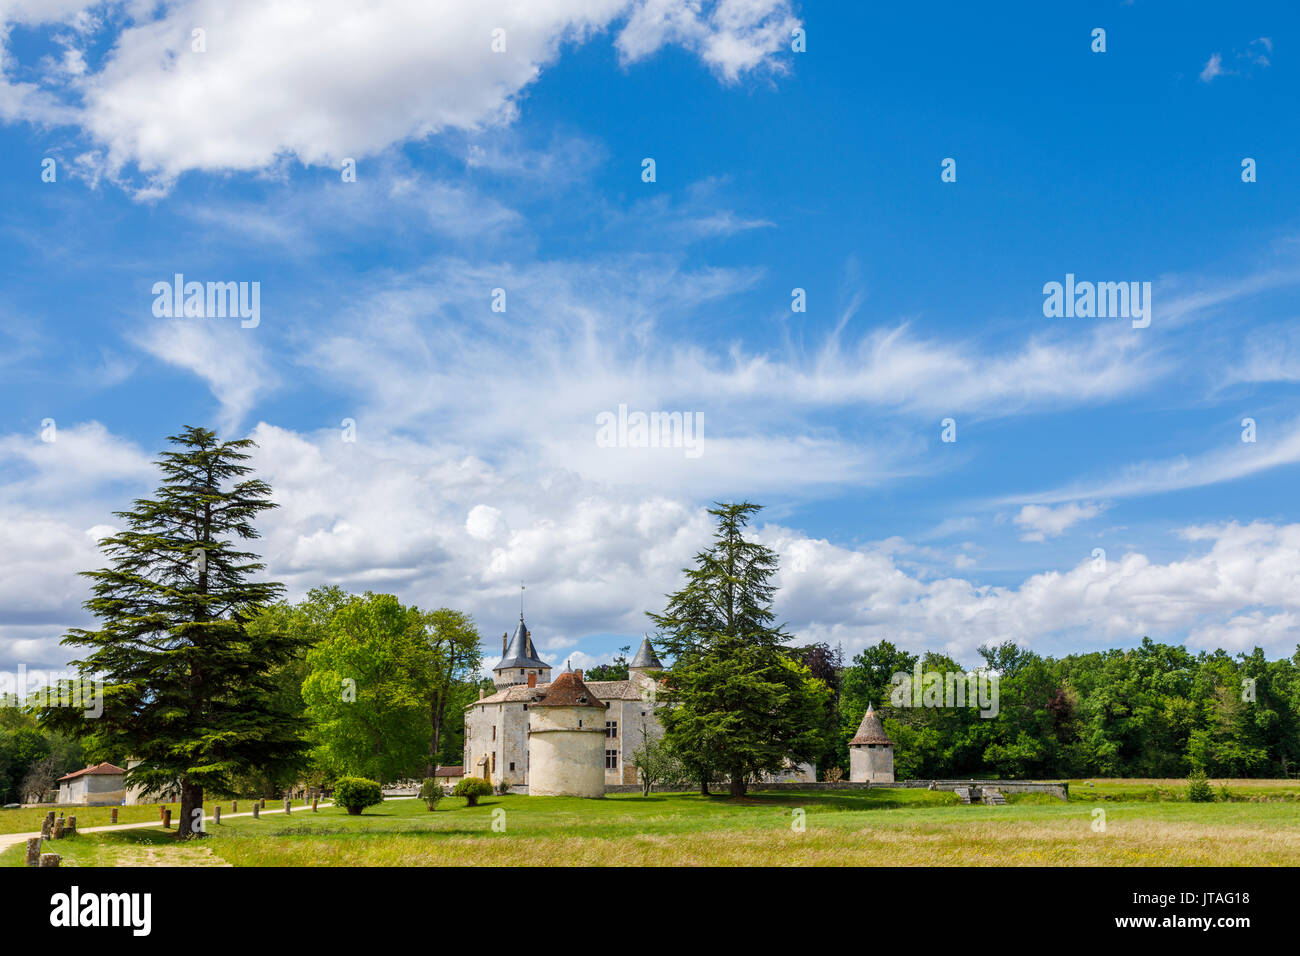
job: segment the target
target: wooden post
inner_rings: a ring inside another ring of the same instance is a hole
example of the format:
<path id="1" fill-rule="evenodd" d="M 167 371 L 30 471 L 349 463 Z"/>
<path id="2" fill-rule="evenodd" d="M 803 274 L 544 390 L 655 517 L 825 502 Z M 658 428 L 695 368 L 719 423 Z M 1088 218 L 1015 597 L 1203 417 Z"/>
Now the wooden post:
<path id="1" fill-rule="evenodd" d="M 76 836 L 76 816 L 69 816 L 65 829 L 65 836 Z"/>
<path id="2" fill-rule="evenodd" d="M 261 809 L 265 809 L 266 800 L 265 797 L 261 797 L 263 798 L 260 798 L 260 807 Z"/>
<path id="3" fill-rule="evenodd" d="M 259 804 L 256 800 L 253 805 L 252 814 L 255 819 L 259 819 L 259 814 L 260 808 Z"/>
<path id="4" fill-rule="evenodd" d="M 54 853 L 41 853 L 39 861 L 39 867 L 57 867 L 60 865 L 61 855 Z"/>
<path id="5" fill-rule="evenodd" d="M 287 796 L 284 799 L 284 811 L 286 815 L 291 814 L 291 798 Z"/>
<path id="6" fill-rule="evenodd" d="M 171 825 L 171 809 L 164 809 L 163 816 L 163 827 L 169 829 Z"/>
<path id="7" fill-rule="evenodd" d="M 38 837 L 27 838 L 26 845 L 26 866 L 33 867 L 39 866 L 41 851 L 42 839 Z"/>
<path id="8" fill-rule="evenodd" d="M 111 824 L 118 824 L 118 817 L 119 813 L 118 808 L 111 808 Z"/>
<path id="9" fill-rule="evenodd" d="M 64 823 L 62 818 L 60 818 L 54 822 L 53 839 L 58 840 L 63 838 L 64 834 Z"/>
<path id="10" fill-rule="evenodd" d="M 318 798 L 316 795 L 312 795 L 311 806 L 312 812 L 317 812 L 317 806 Z"/>
<path id="11" fill-rule="evenodd" d="M 52 839 L 53 829 L 53 811 L 51 811 L 43 821 L 41 829 L 41 835 L 42 839 L 47 840 Z"/>
<path id="12" fill-rule="evenodd" d="M 221 808 L 219 804 L 214 806 L 214 821 L 215 825 L 220 825 L 221 821 Z"/>
<path id="13" fill-rule="evenodd" d="M 238 801 L 235 799 L 232 803 L 232 813 L 238 813 Z"/>

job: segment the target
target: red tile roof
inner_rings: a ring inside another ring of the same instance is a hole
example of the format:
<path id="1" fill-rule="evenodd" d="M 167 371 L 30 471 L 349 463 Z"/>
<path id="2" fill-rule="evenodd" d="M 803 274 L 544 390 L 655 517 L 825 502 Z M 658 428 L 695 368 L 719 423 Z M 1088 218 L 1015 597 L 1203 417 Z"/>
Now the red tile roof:
<path id="1" fill-rule="evenodd" d="M 540 696 L 531 706 L 589 706 L 605 709 L 608 705 L 598 699 L 595 695 L 583 682 L 578 672 L 566 671 L 545 687 Z"/>
<path id="2" fill-rule="evenodd" d="M 81 770 L 66 775 L 60 778 L 58 782 L 69 780 L 80 777 L 84 775 L 110 775 L 114 774 L 121 775 L 125 773 L 125 770 L 112 764 L 107 762 L 96 765 L 89 766 Z"/>
<path id="3" fill-rule="evenodd" d="M 464 776 L 464 770 L 463 766 L 447 766 L 436 768 L 434 775 L 436 777 L 441 777 Z"/>

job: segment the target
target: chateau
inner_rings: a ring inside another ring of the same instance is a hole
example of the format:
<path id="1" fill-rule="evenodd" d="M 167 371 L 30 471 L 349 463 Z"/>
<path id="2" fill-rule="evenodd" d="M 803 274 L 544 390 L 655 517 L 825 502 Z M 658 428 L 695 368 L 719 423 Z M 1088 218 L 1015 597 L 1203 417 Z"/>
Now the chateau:
<path id="1" fill-rule="evenodd" d="M 540 659 L 522 615 L 512 638 L 502 635 L 502 658 L 493 669 L 494 693 L 480 692 L 480 699 L 466 706 L 463 774 L 502 784 L 527 787 L 529 794 L 602 797 L 607 786 L 638 784 L 638 774 L 631 757 L 642 744 L 663 734 L 654 709 L 656 682 L 651 673 L 664 669 L 646 636 L 628 667 L 628 680 L 584 682 L 582 670 L 565 671 L 552 681 L 551 666 Z M 773 779 L 799 782 L 815 781 L 815 768 L 804 763 Z M 892 781 L 892 752 L 889 758 L 889 776 Z"/>
<path id="2" fill-rule="evenodd" d="M 464 773 L 500 783 L 529 786 L 529 793 L 577 793 L 599 797 L 607 784 L 637 784 L 637 773 L 630 756 L 645 741 L 663 733 L 654 713 L 655 680 L 649 674 L 663 668 L 646 637 L 629 666 L 629 680 L 583 682 L 582 670 L 566 671 L 551 681 L 551 666 L 539 658 L 522 614 L 512 639 L 502 636 L 502 660 L 492 669 L 496 693 L 483 695 L 466 707 Z"/>

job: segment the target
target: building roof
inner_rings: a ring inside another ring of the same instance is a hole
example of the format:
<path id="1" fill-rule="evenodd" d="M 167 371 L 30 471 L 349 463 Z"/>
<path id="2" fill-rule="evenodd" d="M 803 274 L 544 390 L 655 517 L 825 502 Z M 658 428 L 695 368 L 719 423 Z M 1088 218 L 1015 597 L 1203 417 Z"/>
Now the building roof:
<path id="1" fill-rule="evenodd" d="M 630 668 L 641 668 L 662 670 L 663 666 L 656 655 L 647 635 L 643 635 L 643 640 L 633 660 L 629 665 Z"/>
<path id="2" fill-rule="evenodd" d="M 467 706 L 509 703 L 530 703 L 551 688 L 551 683 L 539 683 L 535 688 L 522 684 L 512 685 L 501 689 L 492 694 L 470 702 Z M 585 685 L 592 694 L 601 701 L 619 700 L 643 700 L 644 690 L 642 685 L 630 680 L 585 682 Z"/>
<path id="3" fill-rule="evenodd" d="M 108 762 L 103 762 L 97 765 L 92 765 L 59 778 L 58 782 L 70 780 L 87 775 L 121 775 L 125 774 L 125 770 Z"/>
<path id="4" fill-rule="evenodd" d="M 888 737 L 879 718 L 875 714 L 873 706 L 869 704 L 855 735 L 850 741 L 850 745 L 893 745 L 893 741 Z"/>
<path id="5" fill-rule="evenodd" d="M 441 777 L 464 776 L 464 770 L 463 766 L 458 765 L 456 766 L 447 766 L 437 768 L 434 773 L 434 777 Z"/>
<path id="6" fill-rule="evenodd" d="M 579 672 L 566 671 L 543 688 L 535 688 L 541 692 L 532 703 L 533 707 L 548 706 L 589 706 L 603 708 L 607 707 L 582 680 Z"/>
<path id="7" fill-rule="evenodd" d="M 521 614 L 519 623 L 513 636 L 501 660 L 493 669 L 498 670 L 514 668 L 549 668 L 550 666 L 538 658 L 528 630 Z"/>

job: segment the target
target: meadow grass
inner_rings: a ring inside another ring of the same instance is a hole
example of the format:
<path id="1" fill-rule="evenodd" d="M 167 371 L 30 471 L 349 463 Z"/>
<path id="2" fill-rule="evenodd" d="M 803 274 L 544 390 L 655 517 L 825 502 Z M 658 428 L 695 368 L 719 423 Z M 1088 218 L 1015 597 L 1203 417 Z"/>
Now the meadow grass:
<path id="1" fill-rule="evenodd" d="M 1070 799 L 1077 802 L 1110 801 L 1182 801 L 1187 799 L 1188 782 L 1184 779 L 1156 778 L 1137 778 L 1115 779 L 1092 778 L 1069 781 Z M 1300 780 L 1276 779 L 1235 779 L 1225 778 L 1208 780 L 1217 800 L 1221 799 L 1220 792 L 1225 787 L 1229 793 L 1231 802 L 1241 801 L 1246 802 L 1300 801 Z"/>
<path id="2" fill-rule="evenodd" d="M 269 807 L 260 819 L 230 818 L 203 840 L 183 844 L 162 827 L 76 837 L 48 847 L 64 855 L 64 865 L 405 866 L 474 865 L 906 865 L 1300 865 L 1300 814 L 1292 801 L 1196 803 L 1105 798 L 1091 802 L 1026 795 L 1004 806 L 961 805 L 951 792 L 882 789 L 870 791 L 767 792 L 736 800 L 692 794 L 614 794 L 602 800 L 508 795 L 485 797 L 476 808 L 449 797 L 432 813 L 417 799 L 391 799 L 354 817 L 339 808 L 295 809 L 290 817 Z M 22 865 L 22 846 L 0 853 L 0 865 Z M 1105 830 L 1097 829 L 1096 809 L 1104 810 Z M 1139 792 L 1153 783 L 1141 780 L 1133 784 Z"/>

